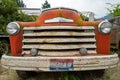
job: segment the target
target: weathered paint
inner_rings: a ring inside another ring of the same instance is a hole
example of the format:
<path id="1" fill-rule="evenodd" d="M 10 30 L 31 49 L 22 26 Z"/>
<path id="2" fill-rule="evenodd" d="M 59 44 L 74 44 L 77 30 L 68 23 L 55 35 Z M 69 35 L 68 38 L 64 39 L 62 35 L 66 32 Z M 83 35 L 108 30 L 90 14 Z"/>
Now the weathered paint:
<path id="1" fill-rule="evenodd" d="M 36 57 L 15 57 L 3 55 L 2 60 L 1 58 L 1 62 L 2 66 L 8 69 L 22 70 L 29 71 L 62 71 L 60 70 L 65 71 L 80 71 L 89 70 L 104 69 L 113 68 L 117 66 L 119 59 L 117 54 L 113 54 L 115 55 L 104 55 L 96 56 L 98 55 L 89 56 L 91 55 L 79 57 L 77 56 L 72 56 L 68 57 L 70 56 L 64 57 L 44 57 L 40 56 Z M 59 62 L 67 64 L 70 63 L 71 66 L 65 67 L 60 68 L 59 66 L 51 66 L 55 64 L 52 62 L 54 62 Z M 58 68 L 60 69 L 57 69 Z"/>
<path id="2" fill-rule="evenodd" d="M 51 19 L 57 17 L 63 17 L 69 19 L 73 19 L 74 21 L 74 23 L 68 23 L 71 24 L 76 24 L 80 25 L 82 20 L 78 13 L 74 11 L 70 10 L 61 9 L 57 9 L 55 10 L 49 10 L 42 13 L 38 18 L 37 23 L 40 25 L 46 25 L 45 22 L 45 20 Z"/>
<path id="3" fill-rule="evenodd" d="M 12 36 L 8 37 L 10 38 L 10 44 L 11 48 L 12 56 L 21 56 L 22 50 L 22 44 L 23 46 L 22 42 L 23 38 L 22 33 L 23 35 L 23 30 L 21 30 L 19 34 Z"/>
<path id="4" fill-rule="evenodd" d="M 21 26 L 21 30 L 24 27 L 31 27 L 35 26 L 33 27 L 42 26 L 72 26 L 76 27 L 75 26 L 77 27 L 78 25 L 82 27 L 83 26 L 94 26 L 96 30 L 96 37 L 97 53 L 100 54 L 109 54 L 110 48 L 110 34 L 106 35 L 102 34 L 98 32 L 97 28 L 98 24 L 102 21 L 95 21 L 91 22 L 87 21 L 82 21 L 82 20 L 79 14 L 76 12 L 69 10 L 59 9 L 55 9 L 57 10 L 49 10 L 44 12 L 39 16 L 37 21 L 33 22 L 19 22 L 17 23 Z M 20 56 L 20 53 L 16 53 L 19 52 L 23 52 L 21 51 L 22 49 L 22 39 L 21 41 L 22 37 L 22 32 L 14 36 L 10 36 L 10 39 L 11 43 L 10 43 L 12 47 L 11 49 L 12 53 L 13 56 L 17 56 L 19 54 Z M 46 24 L 43 22 L 47 19 L 50 19 L 55 17 L 64 17 L 69 19 L 73 19 L 74 21 L 74 23 L 52 23 Z M 21 46 L 18 46 L 19 44 Z M 17 43 L 18 45 L 16 45 Z"/>
<path id="5" fill-rule="evenodd" d="M 104 35 L 106 34 L 101 34 L 98 30 L 97 28 L 96 30 L 96 36 L 97 46 L 97 50 L 98 54 L 107 54 L 107 56 L 110 52 L 110 34 Z"/>
<path id="6" fill-rule="evenodd" d="M 99 54 L 109 54 L 110 52 L 110 34 L 104 35 L 106 34 L 101 34 L 98 30 L 98 25 L 100 22 L 101 21 L 89 22 L 83 21 L 83 25 L 85 26 L 89 25 L 93 25 L 95 27 L 96 33 L 96 38 L 97 52 Z"/>
<path id="7" fill-rule="evenodd" d="M 75 26 L 59 26 L 61 27 L 57 26 L 52 27 L 46 26 L 43 26 L 39 27 L 26 27 L 23 29 L 24 31 L 23 37 L 24 35 L 23 44 L 24 44 L 22 48 L 23 48 L 23 51 L 24 55 L 29 53 L 30 55 L 30 52 L 29 52 L 31 48 L 36 48 L 38 50 L 38 54 L 42 56 L 44 55 L 45 56 L 59 56 L 59 57 L 64 55 L 64 56 L 80 54 L 79 51 L 80 48 L 85 48 L 89 49 L 86 51 L 90 54 L 96 53 L 96 46 L 95 42 L 96 44 L 95 35 L 95 28 L 92 26 L 80 27 L 82 26 L 73 27 Z M 57 53 L 60 52 L 59 54 Z"/>

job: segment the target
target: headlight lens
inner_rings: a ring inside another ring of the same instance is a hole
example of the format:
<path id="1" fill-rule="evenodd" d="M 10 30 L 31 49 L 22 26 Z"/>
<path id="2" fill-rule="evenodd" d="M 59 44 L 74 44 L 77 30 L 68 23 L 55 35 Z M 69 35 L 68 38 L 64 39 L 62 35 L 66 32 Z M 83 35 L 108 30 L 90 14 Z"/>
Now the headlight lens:
<path id="1" fill-rule="evenodd" d="M 20 32 L 20 27 L 18 23 L 14 22 L 10 22 L 7 26 L 7 28 L 6 29 L 9 35 L 15 35 Z"/>
<path id="2" fill-rule="evenodd" d="M 109 22 L 105 20 L 106 21 L 102 21 L 99 25 L 98 28 L 99 32 L 104 33 L 102 34 L 107 34 L 111 32 L 112 26 L 113 25 Z"/>

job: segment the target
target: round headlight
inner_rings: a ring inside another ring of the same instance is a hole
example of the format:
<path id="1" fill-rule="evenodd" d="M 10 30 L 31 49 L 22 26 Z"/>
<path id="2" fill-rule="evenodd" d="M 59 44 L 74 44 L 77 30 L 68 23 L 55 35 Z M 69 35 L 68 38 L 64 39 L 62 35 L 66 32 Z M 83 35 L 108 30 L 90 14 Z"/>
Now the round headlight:
<path id="1" fill-rule="evenodd" d="M 14 22 L 10 22 L 7 26 L 7 28 L 6 29 L 9 35 L 15 35 L 20 32 L 20 27 L 18 23 Z"/>
<path id="2" fill-rule="evenodd" d="M 98 26 L 99 33 L 100 32 L 104 34 L 107 34 L 111 32 L 112 26 L 113 25 L 109 22 L 105 20 L 106 21 L 102 21 Z"/>

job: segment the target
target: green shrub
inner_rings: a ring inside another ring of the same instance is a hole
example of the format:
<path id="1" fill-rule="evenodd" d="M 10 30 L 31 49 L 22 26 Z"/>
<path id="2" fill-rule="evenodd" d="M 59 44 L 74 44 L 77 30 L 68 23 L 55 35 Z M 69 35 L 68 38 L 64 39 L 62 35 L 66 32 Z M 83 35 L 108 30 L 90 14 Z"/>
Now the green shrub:
<path id="1" fill-rule="evenodd" d="M 32 21 L 36 20 L 36 16 L 29 16 L 25 14 L 21 11 L 20 12 L 19 6 L 18 6 L 16 1 L 14 0 L 0 0 L 0 33 L 2 33 L 6 34 L 6 26 L 9 22 L 16 21 Z"/>

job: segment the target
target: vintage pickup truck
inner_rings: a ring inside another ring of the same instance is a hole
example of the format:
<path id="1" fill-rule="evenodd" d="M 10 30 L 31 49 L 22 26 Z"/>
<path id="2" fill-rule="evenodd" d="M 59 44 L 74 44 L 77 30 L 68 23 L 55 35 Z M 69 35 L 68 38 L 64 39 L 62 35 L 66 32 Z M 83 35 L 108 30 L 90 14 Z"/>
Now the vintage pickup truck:
<path id="1" fill-rule="evenodd" d="M 42 11 L 38 18 L 35 22 L 10 22 L 7 26 L 7 31 L 9 34 L 11 49 L 11 55 L 3 55 L 1 61 L 2 66 L 8 69 L 12 69 L 17 70 L 18 74 L 19 72 L 34 71 L 63 71 L 78 71 L 107 69 L 116 67 L 119 60 L 118 55 L 116 54 L 110 54 L 110 35 L 112 28 L 112 26 L 110 22 L 106 20 L 102 21 L 103 20 L 97 21 L 84 21 L 81 16 L 77 10 L 61 7 L 57 8 L 53 8 L 47 9 Z"/>

